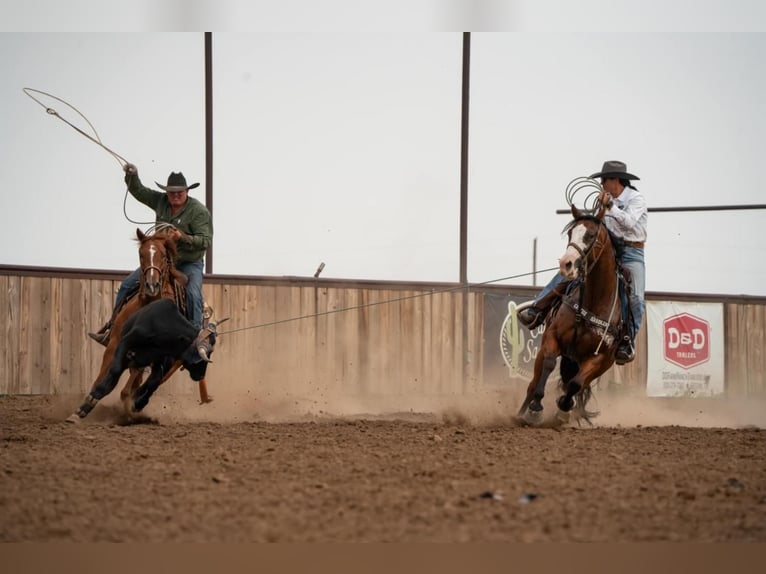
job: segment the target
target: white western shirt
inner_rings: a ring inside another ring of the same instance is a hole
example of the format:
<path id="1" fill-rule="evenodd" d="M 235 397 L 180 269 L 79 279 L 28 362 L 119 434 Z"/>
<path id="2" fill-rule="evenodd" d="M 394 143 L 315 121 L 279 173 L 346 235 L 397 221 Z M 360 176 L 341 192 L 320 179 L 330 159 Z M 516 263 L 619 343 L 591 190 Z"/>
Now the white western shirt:
<path id="1" fill-rule="evenodd" d="M 647 238 L 647 225 L 648 213 L 645 199 L 641 193 L 629 187 L 625 187 L 619 197 L 613 198 L 613 206 L 605 212 L 605 223 L 608 229 L 617 236 L 631 242 L 644 242 Z"/>

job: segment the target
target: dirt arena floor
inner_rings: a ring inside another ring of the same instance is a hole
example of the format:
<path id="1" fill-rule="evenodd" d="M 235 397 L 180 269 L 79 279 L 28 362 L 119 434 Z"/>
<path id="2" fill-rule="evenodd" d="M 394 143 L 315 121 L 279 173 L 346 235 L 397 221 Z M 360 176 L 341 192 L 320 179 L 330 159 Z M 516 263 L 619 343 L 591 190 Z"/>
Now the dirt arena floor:
<path id="1" fill-rule="evenodd" d="M 132 542 L 462 541 L 565 542 L 685 541 L 690 542 L 766 542 L 766 407 L 763 402 L 716 399 L 648 399 L 639 393 L 616 392 L 596 393 L 601 414 L 593 428 L 534 429 L 516 426 L 510 416 L 517 403 L 498 392 L 450 401 L 419 398 L 405 408 L 393 401 L 337 401 L 316 406 L 291 396 L 268 400 L 221 395 L 210 405 L 198 406 L 194 396 L 157 395 L 147 409 L 155 423 L 124 425 L 116 404 L 103 403 L 79 426 L 62 422 L 82 397 L 0 397 L 0 541 L 65 542 L 127 541 Z"/>

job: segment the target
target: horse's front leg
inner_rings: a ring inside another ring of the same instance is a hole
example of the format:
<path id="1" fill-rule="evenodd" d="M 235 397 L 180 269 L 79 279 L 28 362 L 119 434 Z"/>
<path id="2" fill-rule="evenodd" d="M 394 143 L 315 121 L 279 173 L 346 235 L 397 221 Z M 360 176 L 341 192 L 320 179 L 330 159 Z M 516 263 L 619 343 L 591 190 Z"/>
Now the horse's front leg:
<path id="1" fill-rule="evenodd" d="M 117 340 L 112 340 L 105 349 L 100 370 L 92 386 L 90 391 L 76 412 L 69 416 L 66 420 L 68 422 L 78 422 L 89 414 L 100 400 L 114 389 L 125 367 L 122 358 L 117 356 L 118 351 L 119 352 Z"/>
<path id="2" fill-rule="evenodd" d="M 89 414 L 100 400 L 114 389 L 120 377 L 122 371 L 116 371 L 110 368 L 101 381 L 98 381 L 84 400 L 76 412 L 69 416 L 66 420 L 68 422 L 78 422 Z"/>
<path id="3" fill-rule="evenodd" d="M 526 397 L 517 415 L 530 424 L 539 422 L 541 420 L 543 407 L 542 402 L 545 388 L 548 378 L 555 368 L 558 351 L 549 349 L 546 353 L 541 351 L 536 358 L 533 377 L 528 387 Z"/>
<path id="4" fill-rule="evenodd" d="M 569 419 L 569 414 L 575 404 L 575 398 L 582 395 L 586 389 L 588 389 L 592 381 L 605 372 L 611 366 L 611 362 L 605 354 L 595 356 L 591 357 L 581 362 L 579 371 L 568 381 L 565 387 L 565 394 L 558 398 L 557 403 L 558 408 L 557 419 L 562 422 L 567 422 Z M 582 406 L 584 412 L 584 403 Z"/>

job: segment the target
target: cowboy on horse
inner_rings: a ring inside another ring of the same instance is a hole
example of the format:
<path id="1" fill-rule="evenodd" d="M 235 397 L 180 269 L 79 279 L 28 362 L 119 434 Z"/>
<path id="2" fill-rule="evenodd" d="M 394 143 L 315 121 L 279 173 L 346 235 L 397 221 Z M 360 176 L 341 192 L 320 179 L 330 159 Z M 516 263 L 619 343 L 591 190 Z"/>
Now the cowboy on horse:
<path id="1" fill-rule="evenodd" d="M 135 165 L 127 162 L 124 167 L 125 175 L 124 179 L 130 193 L 140 202 L 153 209 L 156 215 L 156 225 L 171 227 L 170 235 L 177 243 L 176 268 L 188 278 L 186 289 L 188 316 L 193 325 L 198 329 L 203 328 L 203 297 L 202 293 L 203 259 L 205 253 L 212 243 L 213 231 L 211 214 L 203 203 L 188 196 L 189 190 L 199 187 L 199 183 L 188 185 L 182 172 L 171 172 L 165 185 L 155 182 L 165 193 L 145 187 L 141 182 Z M 124 279 L 118 291 L 112 315 L 108 322 L 96 333 L 89 333 L 90 337 L 102 345 L 107 346 L 115 317 L 126 300 L 138 289 L 140 269 L 137 269 Z"/>
<path id="2" fill-rule="evenodd" d="M 631 182 L 640 178 L 627 171 L 627 165 L 620 161 L 605 161 L 600 171 L 591 175 L 590 179 L 600 179 L 601 189 L 598 200 L 600 205 L 604 207 L 604 222 L 610 233 L 615 249 L 617 260 L 630 282 L 629 288 L 620 290 L 623 312 L 627 326 L 616 353 L 616 363 L 621 366 L 635 359 L 635 338 L 640 328 L 645 309 L 644 293 L 645 289 L 645 273 L 644 246 L 647 235 L 647 205 L 644 197 Z M 520 322 L 531 330 L 543 324 L 551 311 L 566 293 L 570 283 L 561 273 L 557 273 L 534 300 L 517 306 L 517 316 Z"/>

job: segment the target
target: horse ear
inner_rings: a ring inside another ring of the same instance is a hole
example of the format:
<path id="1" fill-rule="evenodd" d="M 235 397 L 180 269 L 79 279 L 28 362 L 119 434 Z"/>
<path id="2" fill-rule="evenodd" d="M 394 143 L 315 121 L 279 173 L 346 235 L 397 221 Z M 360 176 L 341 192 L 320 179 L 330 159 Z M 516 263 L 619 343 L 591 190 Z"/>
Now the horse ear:
<path id="1" fill-rule="evenodd" d="M 596 214 L 596 218 L 600 220 L 603 220 L 606 209 L 606 205 L 602 204 L 599 208 L 598 212 Z"/>
<path id="2" fill-rule="evenodd" d="M 578 219 L 582 217 L 582 213 L 573 203 L 571 206 L 571 211 L 574 219 Z"/>
<path id="3" fill-rule="evenodd" d="M 140 228 L 136 228 L 136 233 L 138 240 L 143 241 L 146 237 L 146 235 L 142 232 Z"/>

